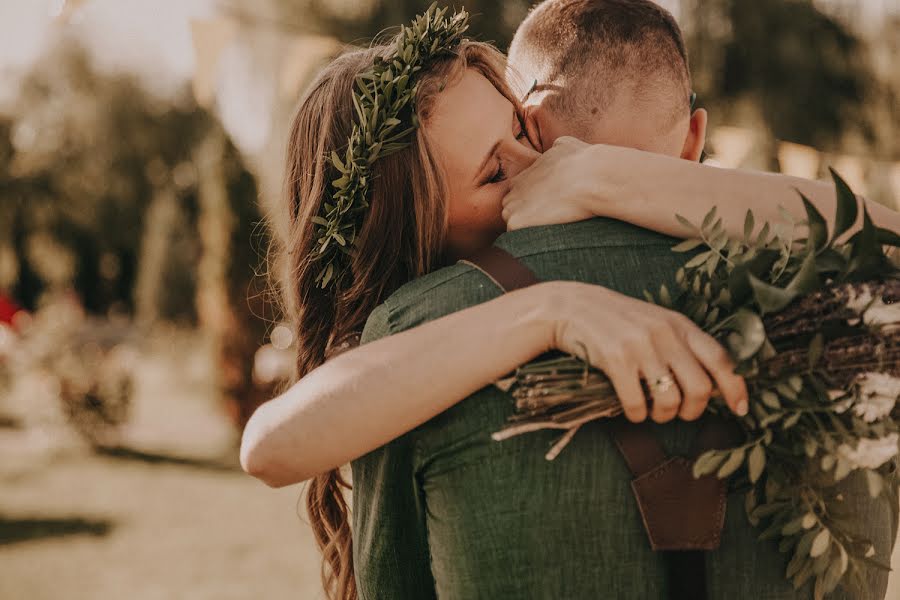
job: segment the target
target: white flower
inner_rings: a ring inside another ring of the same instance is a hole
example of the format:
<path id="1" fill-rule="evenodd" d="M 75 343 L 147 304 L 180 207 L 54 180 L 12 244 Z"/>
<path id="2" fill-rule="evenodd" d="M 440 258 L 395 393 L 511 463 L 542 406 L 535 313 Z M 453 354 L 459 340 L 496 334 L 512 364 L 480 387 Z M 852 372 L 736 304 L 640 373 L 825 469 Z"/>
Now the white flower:
<path id="1" fill-rule="evenodd" d="M 882 298 L 874 298 L 866 285 L 858 295 L 855 292 L 851 287 L 850 292 L 850 298 L 847 304 L 849 308 L 859 315 L 863 317 L 864 324 L 873 326 L 880 325 L 888 325 L 900 322 L 900 303 L 889 304 L 885 304 Z"/>
<path id="2" fill-rule="evenodd" d="M 870 372 L 860 375 L 855 382 L 857 389 L 857 398 L 853 407 L 854 413 L 869 424 L 889 414 L 900 396 L 900 379 L 885 373 Z"/>
<path id="3" fill-rule="evenodd" d="M 855 450 L 847 444 L 841 444 L 838 448 L 838 454 L 851 465 L 852 469 L 865 468 L 873 469 L 880 466 L 892 458 L 897 454 L 900 437 L 897 433 L 892 433 L 884 437 L 876 439 L 870 439 L 866 438 L 860 439 Z"/>

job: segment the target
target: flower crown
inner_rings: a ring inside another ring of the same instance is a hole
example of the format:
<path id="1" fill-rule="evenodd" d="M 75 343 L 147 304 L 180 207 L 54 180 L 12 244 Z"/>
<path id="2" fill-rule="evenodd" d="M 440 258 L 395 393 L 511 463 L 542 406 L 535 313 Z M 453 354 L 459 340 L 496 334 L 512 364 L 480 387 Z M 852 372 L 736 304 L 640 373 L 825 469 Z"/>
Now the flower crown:
<path id="1" fill-rule="evenodd" d="M 343 159 L 333 150 L 329 160 L 340 176 L 333 180 L 330 201 L 326 201 L 320 214 L 312 218 L 317 236 L 314 256 L 322 265 L 316 279 L 318 286 L 324 289 L 339 282 L 348 270 L 350 257 L 362 219 L 367 208 L 371 166 L 379 159 L 390 155 L 408 146 L 408 137 L 419 127 L 415 104 L 418 87 L 417 76 L 433 60 L 454 50 L 468 27 L 468 15 L 464 10 L 445 17 L 447 8 L 438 9 L 435 3 L 423 14 L 416 17 L 409 26 L 402 26 L 394 47 L 384 56 L 376 57 L 370 70 L 357 76 L 352 99 L 356 117 Z"/>

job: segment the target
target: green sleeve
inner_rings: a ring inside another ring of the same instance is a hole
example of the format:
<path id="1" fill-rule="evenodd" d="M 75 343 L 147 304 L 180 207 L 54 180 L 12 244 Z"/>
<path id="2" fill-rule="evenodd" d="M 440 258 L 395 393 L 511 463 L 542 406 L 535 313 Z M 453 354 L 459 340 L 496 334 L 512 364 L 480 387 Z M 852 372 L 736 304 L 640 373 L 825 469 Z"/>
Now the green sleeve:
<path id="1" fill-rule="evenodd" d="M 435 597 L 435 588 L 430 567 L 430 561 L 423 503 L 415 476 L 415 447 L 408 433 L 352 462 L 353 486 L 353 519 L 354 567 L 360 600 L 379 600 L 388 598 L 428 600 Z M 381 305 L 372 312 L 362 334 L 363 344 L 391 335 L 390 312 L 386 305 Z"/>
<path id="2" fill-rule="evenodd" d="M 388 336 L 392 333 L 389 319 L 390 317 L 390 312 L 386 304 L 381 304 L 373 310 L 368 319 L 364 328 L 361 338 L 361 343 L 364 344 Z"/>

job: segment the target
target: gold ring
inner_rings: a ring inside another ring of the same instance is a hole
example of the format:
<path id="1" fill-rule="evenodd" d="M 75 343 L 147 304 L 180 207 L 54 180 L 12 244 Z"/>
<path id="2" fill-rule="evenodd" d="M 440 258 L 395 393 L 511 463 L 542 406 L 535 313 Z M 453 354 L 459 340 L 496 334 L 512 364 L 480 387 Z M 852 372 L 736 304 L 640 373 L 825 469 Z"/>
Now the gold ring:
<path id="1" fill-rule="evenodd" d="M 671 374 L 667 374 L 656 378 L 648 383 L 648 387 L 652 393 L 663 393 L 671 389 L 675 385 L 675 381 Z"/>

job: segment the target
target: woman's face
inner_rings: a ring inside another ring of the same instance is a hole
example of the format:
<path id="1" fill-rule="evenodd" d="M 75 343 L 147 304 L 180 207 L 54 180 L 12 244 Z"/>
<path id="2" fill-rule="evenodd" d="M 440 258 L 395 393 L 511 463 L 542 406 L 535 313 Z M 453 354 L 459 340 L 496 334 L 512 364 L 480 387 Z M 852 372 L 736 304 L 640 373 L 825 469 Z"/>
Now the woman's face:
<path id="1" fill-rule="evenodd" d="M 425 131 L 445 173 L 449 196 L 449 213 L 448 252 L 451 259 L 462 258 L 481 248 L 491 245 L 495 238 L 507 229 L 502 217 L 502 199 L 509 190 L 509 179 L 532 164 L 539 154 L 529 142 L 515 106 L 494 87 L 486 77 L 472 69 L 467 69 L 463 75 L 437 97 L 432 113 L 425 126 Z"/>

